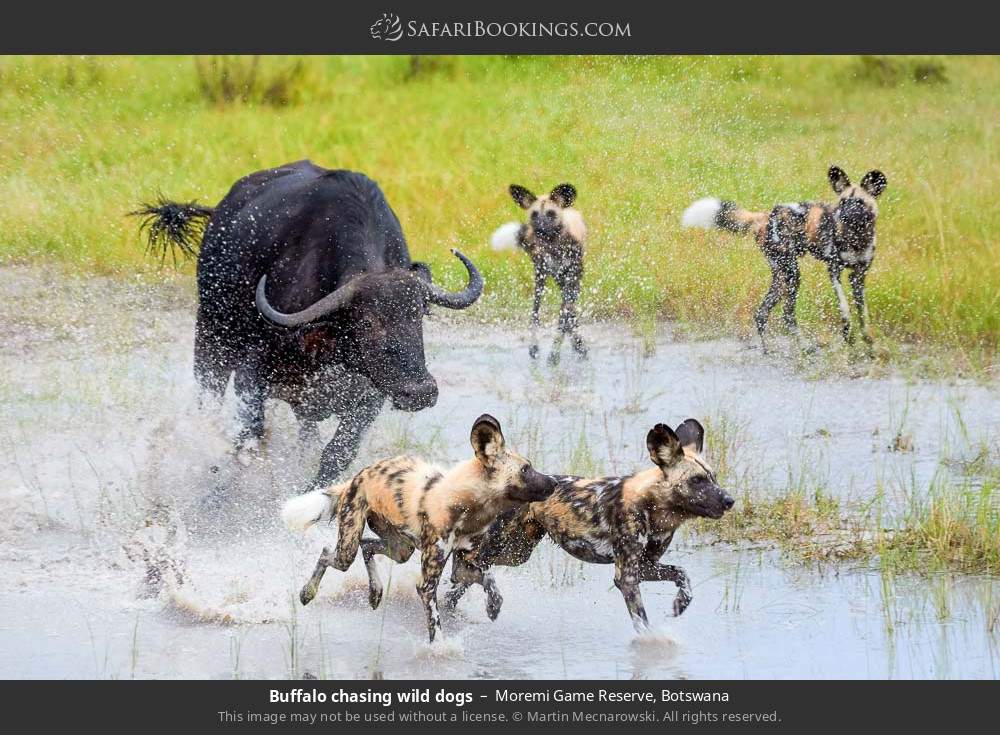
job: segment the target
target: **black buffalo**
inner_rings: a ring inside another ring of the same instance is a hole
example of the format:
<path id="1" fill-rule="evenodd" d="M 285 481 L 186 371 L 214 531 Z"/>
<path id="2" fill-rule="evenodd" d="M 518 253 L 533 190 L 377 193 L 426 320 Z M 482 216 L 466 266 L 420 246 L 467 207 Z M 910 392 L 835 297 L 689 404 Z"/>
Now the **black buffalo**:
<path id="1" fill-rule="evenodd" d="M 288 402 L 296 415 L 304 437 L 316 436 L 316 423 L 335 414 L 341 419 L 334 436 L 325 448 L 314 486 L 334 480 L 354 459 L 360 440 L 388 397 L 395 408 L 412 412 L 435 405 L 438 388 L 425 363 L 422 321 L 432 304 L 458 310 L 471 306 L 482 293 L 483 279 L 471 261 L 453 249 L 468 271 L 468 285 L 460 292 L 447 292 L 433 283 L 428 265 L 411 261 L 400 223 L 377 184 L 361 173 L 321 168 L 308 160 L 250 174 L 237 182 L 216 208 L 162 201 L 141 209 L 151 248 L 194 250 L 203 227 L 197 266 L 199 300 L 194 349 L 194 374 L 204 393 L 222 398 L 232 373 L 240 407 L 240 447 L 253 442 L 264 434 L 264 400 L 274 397 Z"/>

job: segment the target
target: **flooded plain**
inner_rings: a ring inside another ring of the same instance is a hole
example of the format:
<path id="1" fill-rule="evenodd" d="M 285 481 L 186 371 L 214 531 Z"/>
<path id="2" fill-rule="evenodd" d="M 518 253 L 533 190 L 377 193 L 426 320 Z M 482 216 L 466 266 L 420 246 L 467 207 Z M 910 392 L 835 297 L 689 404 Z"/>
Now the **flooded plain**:
<path id="1" fill-rule="evenodd" d="M 1000 660 L 1000 582 L 994 578 L 949 573 L 887 576 L 869 562 L 802 563 L 767 545 L 711 543 L 706 535 L 683 532 L 665 559 L 688 570 L 695 598 L 682 618 L 669 617 L 674 585 L 646 583 L 642 590 L 655 632 L 636 636 L 608 567 L 581 564 L 545 541 L 522 568 L 495 570 L 506 603 L 497 622 L 487 620 L 482 592 L 473 589 L 444 621 L 445 641 L 430 647 L 415 586 L 418 564 L 382 565 L 389 587 L 380 610 L 370 610 L 361 560 L 345 574 L 328 571 L 316 601 L 303 609 L 296 594 L 335 529 L 324 525 L 297 537 L 281 528 L 276 515 L 283 499 L 299 490 L 315 469 L 320 445 L 299 446 L 295 420 L 286 405 L 268 404 L 268 434 L 259 454 L 234 456 L 232 396 L 217 415 L 197 411 L 191 365 L 194 300 L 189 285 L 68 278 L 36 268 L 8 266 L 0 275 L 0 677 L 89 678 L 369 677 L 808 678 L 995 678 Z M 761 353 L 741 341 L 678 341 L 667 328 L 640 337 L 621 324 L 586 324 L 591 359 L 581 362 L 567 349 L 558 368 L 528 358 L 526 329 L 473 322 L 435 315 L 425 325 L 428 364 L 441 389 L 436 407 L 411 415 L 385 409 L 362 447 L 356 466 L 405 450 L 445 463 L 469 456 L 468 427 L 484 411 L 499 417 L 509 441 L 543 471 L 610 475 L 646 468 L 645 432 L 658 421 L 675 425 L 690 415 L 707 424 L 709 454 L 724 452 L 734 489 L 777 494 L 793 483 L 818 488 L 845 501 L 865 503 L 878 494 L 888 512 L 907 507 L 935 477 L 998 447 L 1000 398 L 996 383 L 916 380 L 829 368 L 822 356 L 810 363 Z M 150 585 L 145 575 L 150 557 L 177 571 Z M 324 442 L 336 426 L 335 419 L 320 426 Z"/>

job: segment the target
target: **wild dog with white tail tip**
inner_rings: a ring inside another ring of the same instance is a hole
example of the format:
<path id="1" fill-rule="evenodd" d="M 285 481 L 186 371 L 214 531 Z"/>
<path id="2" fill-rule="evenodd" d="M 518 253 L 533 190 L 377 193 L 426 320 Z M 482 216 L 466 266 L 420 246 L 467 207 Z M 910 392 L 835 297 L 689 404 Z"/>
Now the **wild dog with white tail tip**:
<path id="1" fill-rule="evenodd" d="M 573 349 L 582 357 L 586 357 L 587 349 L 578 331 L 578 316 L 576 304 L 580 294 L 583 274 L 583 258 L 586 229 L 582 216 L 573 206 L 577 195 L 576 189 L 570 184 L 557 185 L 547 196 L 537 197 L 526 188 L 515 184 L 509 187 L 511 198 L 523 209 L 528 210 L 528 222 L 523 224 L 513 222 L 503 225 L 494 232 L 491 238 L 492 249 L 503 250 L 519 247 L 529 255 L 534 267 L 534 292 L 531 321 L 532 336 L 528 354 L 533 358 L 538 356 L 538 331 L 540 323 L 539 313 L 547 282 L 550 277 L 560 289 L 562 298 L 557 336 L 549 356 L 550 364 L 558 364 L 563 338 L 569 334 Z"/>
<path id="2" fill-rule="evenodd" d="M 680 524 L 692 517 L 720 518 L 735 504 L 731 496 L 718 485 L 714 474 L 702 456 L 705 429 L 695 419 L 687 419 L 674 430 L 659 423 L 648 432 L 646 442 L 654 467 L 625 477 L 582 478 L 571 476 L 557 476 L 558 486 L 549 498 L 504 513 L 489 528 L 480 543 L 473 548 L 455 553 L 452 569 L 452 587 L 445 600 L 452 608 L 471 584 L 482 584 L 487 595 L 487 615 L 495 620 L 502 603 L 489 570 L 494 565 L 519 566 L 528 560 L 536 546 L 546 535 L 573 556 L 585 562 L 615 565 L 614 581 L 623 596 L 637 633 L 650 627 L 639 589 L 641 581 L 673 581 L 679 589 L 673 605 L 674 615 L 682 614 L 692 599 L 689 579 L 681 567 L 659 563 Z"/>
<path id="3" fill-rule="evenodd" d="M 841 281 L 842 270 L 849 269 L 849 281 L 863 339 L 868 345 L 872 344 L 865 293 L 865 278 L 874 258 L 876 238 L 875 227 L 878 210 L 876 200 L 886 188 L 887 180 L 883 173 L 875 169 L 864 175 L 859 185 L 854 185 L 842 169 L 833 165 L 828 172 L 831 187 L 839 196 L 837 203 L 807 202 L 777 205 L 769 213 L 748 211 L 729 201 L 709 198 L 696 201 L 683 213 L 681 223 L 683 227 L 718 228 L 741 234 L 752 234 L 769 263 L 772 273 L 771 285 L 763 301 L 755 313 L 755 324 L 763 346 L 768 317 L 780 299 L 784 297 L 784 321 L 789 331 L 797 336 L 795 310 L 800 278 L 798 258 L 807 253 L 825 263 L 838 300 L 844 341 L 853 342 L 850 308 Z"/>
<path id="4" fill-rule="evenodd" d="M 336 550 L 323 549 L 313 574 L 299 595 L 303 606 L 314 598 L 328 566 L 347 571 L 360 549 L 369 575 L 369 602 L 374 610 L 380 603 L 384 591 L 373 556 L 381 553 L 399 564 L 407 561 L 417 547 L 421 553 L 421 579 L 417 589 L 426 612 L 429 637 L 432 643 L 441 626 L 437 603 L 437 588 L 444 565 L 452 552 L 472 548 L 473 542 L 501 513 L 547 498 L 557 486 L 554 479 L 535 470 L 526 459 L 507 448 L 498 420 L 484 413 L 473 425 L 470 440 L 476 456 L 446 470 L 414 457 L 402 456 L 377 462 L 361 471 L 349 482 L 290 499 L 281 511 L 284 522 L 294 530 L 301 530 L 336 512 L 339 528 Z M 362 538 L 366 525 L 380 538 Z M 489 574 L 481 582 L 488 588 L 495 586 Z"/>

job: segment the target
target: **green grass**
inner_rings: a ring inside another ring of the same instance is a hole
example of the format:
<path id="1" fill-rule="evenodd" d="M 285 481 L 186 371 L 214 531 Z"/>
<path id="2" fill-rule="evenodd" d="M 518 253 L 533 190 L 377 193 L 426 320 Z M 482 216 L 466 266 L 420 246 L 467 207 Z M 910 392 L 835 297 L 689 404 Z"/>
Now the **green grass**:
<path id="1" fill-rule="evenodd" d="M 58 262 L 76 269 L 127 275 L 138 269 L 152 270 L 126 211 L 158 193 L 215 204 L 244 173 L 301 158 L 366 172 L 380 183 L 404 225 L 413 255 L 429 261 L 448 286 L 462 277 L 446 248 L 458 244 L 480 264 L 488 280 L 489 304 L 523 313 L 530 297 L 529 263 L 524 256 L 491 252 L 486 243 L 493 228 L 520 215 L 504 191 L 514 181 L 540 192 L 565 180 L 575 184 L 590 233 L 583 305 L 593 316 L 669 317 L 724 333 L 745 332 L 768 279 L 764 261 L 749 242 L 726 234 L 680 231 L 678 217 L 690 200 L 705 195 L 724 195 L 754 209 L 803 198 L 831 198 L 824 171 L 835 162 L 857 179 L 871 167 L 886 171 L 890 185 L 882 198 L 878 253 L 869 281 L 875 335 L 890 343 L 929 342 L 991 357 L 1000 341 L 1000 261 L 998 250 L 1000 175 L 996 129 L 1000 114 L 1000 58 L 945 58 L 944 79 L 919 84 L 909 71 L 848 57 L 716 58 L 438 57 L 414 67 L 407 57 L 306 58 L 292 75 L 293 59 L 263 58 L 260 73 L 264 79 L 289 79 L 273 105 L 264 93 L 247 103 L 211 103 L 204 95 L 191 57 L 136 58 L 0 57 L 0 259 Z M 799 317 L 813 331 L 834 338 L 836 304 L 820 265 L 807 263 Z"/>
<path id="2" fill-rule="evenodd" d="M 905 513 L 887 519 L 878 491 L 875 499 L 863 504 L 841 502 L 824 492 L 822 488 L 793 485 L 774 495 L 745 490 L 738 498 L 736 507 L 720 521 L 698 520 L 695 531 L 728 543 L 773 543 L 792 555 L 805 560 L 838 560 L 877 561 L 884 571 L 931 574 L 944 571 L 1000 575 L 1000 469 L 993 467 L 980 477 L 954 478 L 941 471 L 927 487 L 895 488 L 905 494 L 909 503 Z"/>

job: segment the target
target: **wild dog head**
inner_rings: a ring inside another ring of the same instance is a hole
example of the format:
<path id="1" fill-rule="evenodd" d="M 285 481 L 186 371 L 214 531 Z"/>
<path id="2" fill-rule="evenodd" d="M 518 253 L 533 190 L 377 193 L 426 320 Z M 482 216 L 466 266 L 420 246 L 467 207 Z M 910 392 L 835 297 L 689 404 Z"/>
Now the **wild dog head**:
<path id="1" fill-rule="evenodd" d="M 549 497 L 556 488 L 556 483 L 553 478 L 534 469 L 528 460 L 507 448 L 499 422 L 492 416 L 485 414 L 477 419 L 472 428 L 470 440 L 477 460 L 482 466 L 489 492 L 507 502 L 518 503 L 541 501 Z"/>
<path id="2" fill-rule="evenodd" d="M 545 197 L 537 197 L 525 187 L 514 184 L 509 187 L 511 197 L 521 208 L 527 210 L 530 224 L 536 236 L 549 241 L 557 239 L 569 225 L 566 220 L 565 211 L 571 208 L 577 196 L 577 191 L 573 185 L 566 183 L 557 186 Z M 577 233 L 571 233 L 578 239 Z"/>
<path id="3" fill-rule="evenodd" d="M 662 472 L 664 482 L 679 510 L 697 516 L 719 519 L 734 505 L 734 499 L 718 485 L 713 472 L 701 455 L 704 443 L 704 429 L 698 421 L 689 417 L 674 430 L 664 424 L 657 424 L 647 433 L 647 447 L 652 460 Z"/>
<path id="4" fill-rule="evenodd" d="M 845 172 L 837 166 L 832 166 L 827 174 L 834 191 L 840 196 L 834 214 L 842 239 L 853 249 L 862 250 L 870 244 L 874 235 L 875 225 L 878 209 L 876 200 L 886 188 L 887 180 L 884 174 L 876 169 L 865 174 L 859 185 L 853 185 Z"/>

